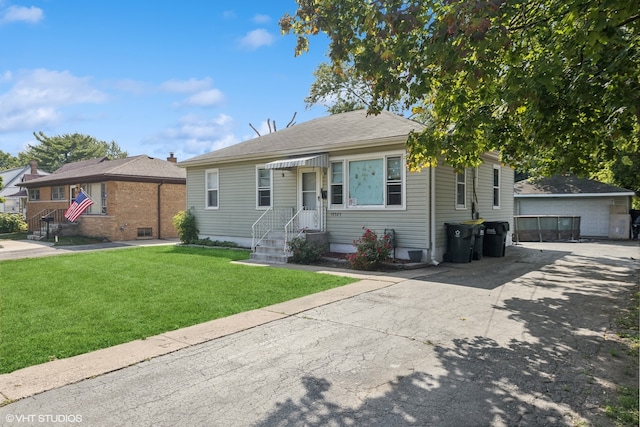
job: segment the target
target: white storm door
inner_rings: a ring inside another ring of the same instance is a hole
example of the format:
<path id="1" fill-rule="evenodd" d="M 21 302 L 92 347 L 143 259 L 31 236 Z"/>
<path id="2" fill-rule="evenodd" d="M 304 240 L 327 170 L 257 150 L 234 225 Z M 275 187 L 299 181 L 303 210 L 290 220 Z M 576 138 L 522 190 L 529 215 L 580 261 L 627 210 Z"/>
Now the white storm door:
<path id="1" fill-rule="evenodd" d="M 299 195 L 298 196 L 298 209 L 302 209 L 299 215 L 299 225 L 300 229 L 316 230 L 320 230 L 320 217 L 318 208 L 319 206 L 320 182 L 319 175 L 317 170 L 300 168 L 298 178 Z"/>

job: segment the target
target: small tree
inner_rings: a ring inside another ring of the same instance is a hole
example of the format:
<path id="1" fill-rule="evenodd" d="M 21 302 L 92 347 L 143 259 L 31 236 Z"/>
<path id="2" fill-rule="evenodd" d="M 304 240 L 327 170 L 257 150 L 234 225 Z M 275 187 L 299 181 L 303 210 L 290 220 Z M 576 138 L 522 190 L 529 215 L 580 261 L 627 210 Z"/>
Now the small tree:
<path id="1" fill-rule="evenodd" d="M 195 216 L 190 209 L 185 211 L 181 211 L 173 217 L 173 223 L 177 230 L 178 231 L 180 240 L 185 244 L 191 244 L 197 242 L 199 238 L 198 235 L 199 231 L 196 224 L 196 220 Z"/>

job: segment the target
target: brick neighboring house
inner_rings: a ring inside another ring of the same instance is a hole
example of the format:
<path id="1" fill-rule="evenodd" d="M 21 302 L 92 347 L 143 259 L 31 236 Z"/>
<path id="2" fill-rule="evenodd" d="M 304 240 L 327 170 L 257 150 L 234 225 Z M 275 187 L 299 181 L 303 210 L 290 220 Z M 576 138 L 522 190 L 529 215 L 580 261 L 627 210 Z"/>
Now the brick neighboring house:
<path id="1" fill-rule="evenodd" d="M 166 161 L 142 155 L 112 160 L 105 158 L 88 160 L 67 164 L 50 175 L 17 184 L 28 191 L 26 214 L 30 235 L 42 234 L 47 223 L 41 218 L 50 217 L 49 229 L 64 235 L 81 235 L 117 241 L 157 238 L 174 238 L 179 236 L 171 218 L 186 207 L 186 171 L 176 165 L 176 158 L 171 154 Z M 75 223 L 70 223 L 63 215 L 81 187 L 94 203 Z"/>

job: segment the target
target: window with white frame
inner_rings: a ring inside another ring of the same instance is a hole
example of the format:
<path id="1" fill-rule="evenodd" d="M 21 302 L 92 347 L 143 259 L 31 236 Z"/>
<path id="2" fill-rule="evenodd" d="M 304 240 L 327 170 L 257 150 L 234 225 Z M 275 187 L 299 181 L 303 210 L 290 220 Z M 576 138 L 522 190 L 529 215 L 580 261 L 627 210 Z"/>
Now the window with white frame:
<path id="1" fill-rule="evenodd" d="M 213 209 L 219 209 L 219 174 L 218 169 L 210 169 L 205 171 L 206 181 L 206 199 L 205 204 L 206 208 Z"/>
<path id="2" fill-rule="evenodd" d="M 456 188 L 455 192 L 456 202 L 456 206 L 455 204 L 456 209 L 466 209 L 466 177 L 467 179 L 466 173 L 466 169 L 462 172 L 456 172 Z"/>
<path id="3" fill-rule="evenodd" d="M 500 192 L 501 176 L 500 172 L 501 170 L 500 165 L 493 164 L 493 208 L 500 208 Z"/>
<path id="4" fill-rule="evenodd" d="M 366 158 L 362 157 L 345 159 L 331 162 L 330 183 L 330 208 L 368 208 L 395 207 L 399 208 L 404 206 L 405 180 L 405 169 L 402 155 L 389 155 L 380 157 Z"/>
<path id="5" fill-rule="evenodd" d="M 256 175 L 256 195 L 257 203 L 256 201 L 257 208 L 266 208 L 271 207 L 272 203 L 272 170 L 257 168 Z"/>
<path id="6" fill-rule="evenodd" d="M 51 199 L 54 200 L 65 200 L 65 187 L 63 186 L 56 186 L 51 188 Z"/>
<path id="7" fill-rule="evenodd" d="M 338 206 L 343 204 L 343 185 L 344 181 L 343 174 L 344 164 L 341 160 L 340 162 L 331 162 L 331 174 L 330 178 L 331 182 L 330 190 L 331 194 L 330 204 Z"/>
<path id="8" fill-rule="evenodd" d="M 38 188 L 33 188 L 29 189 L 29 200 L 32 201 L 36 201 L 40 200 L 40 189 Z"/>

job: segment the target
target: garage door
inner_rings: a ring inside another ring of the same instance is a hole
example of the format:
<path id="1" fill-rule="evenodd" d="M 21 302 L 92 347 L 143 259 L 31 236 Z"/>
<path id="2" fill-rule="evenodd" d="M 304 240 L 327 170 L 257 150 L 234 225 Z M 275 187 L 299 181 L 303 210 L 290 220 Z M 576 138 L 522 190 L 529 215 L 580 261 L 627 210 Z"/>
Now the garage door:
<path id="1" fill-rule="evenodd" d="M 582 237 L 608 237 L 609 233 L 609 206 L 614 204 L 614 199 L 606 197 L 598 198 L 518 198 L 519 210 L 517 215 L 548 215 L 581 216 L 580 232 Z"/>

